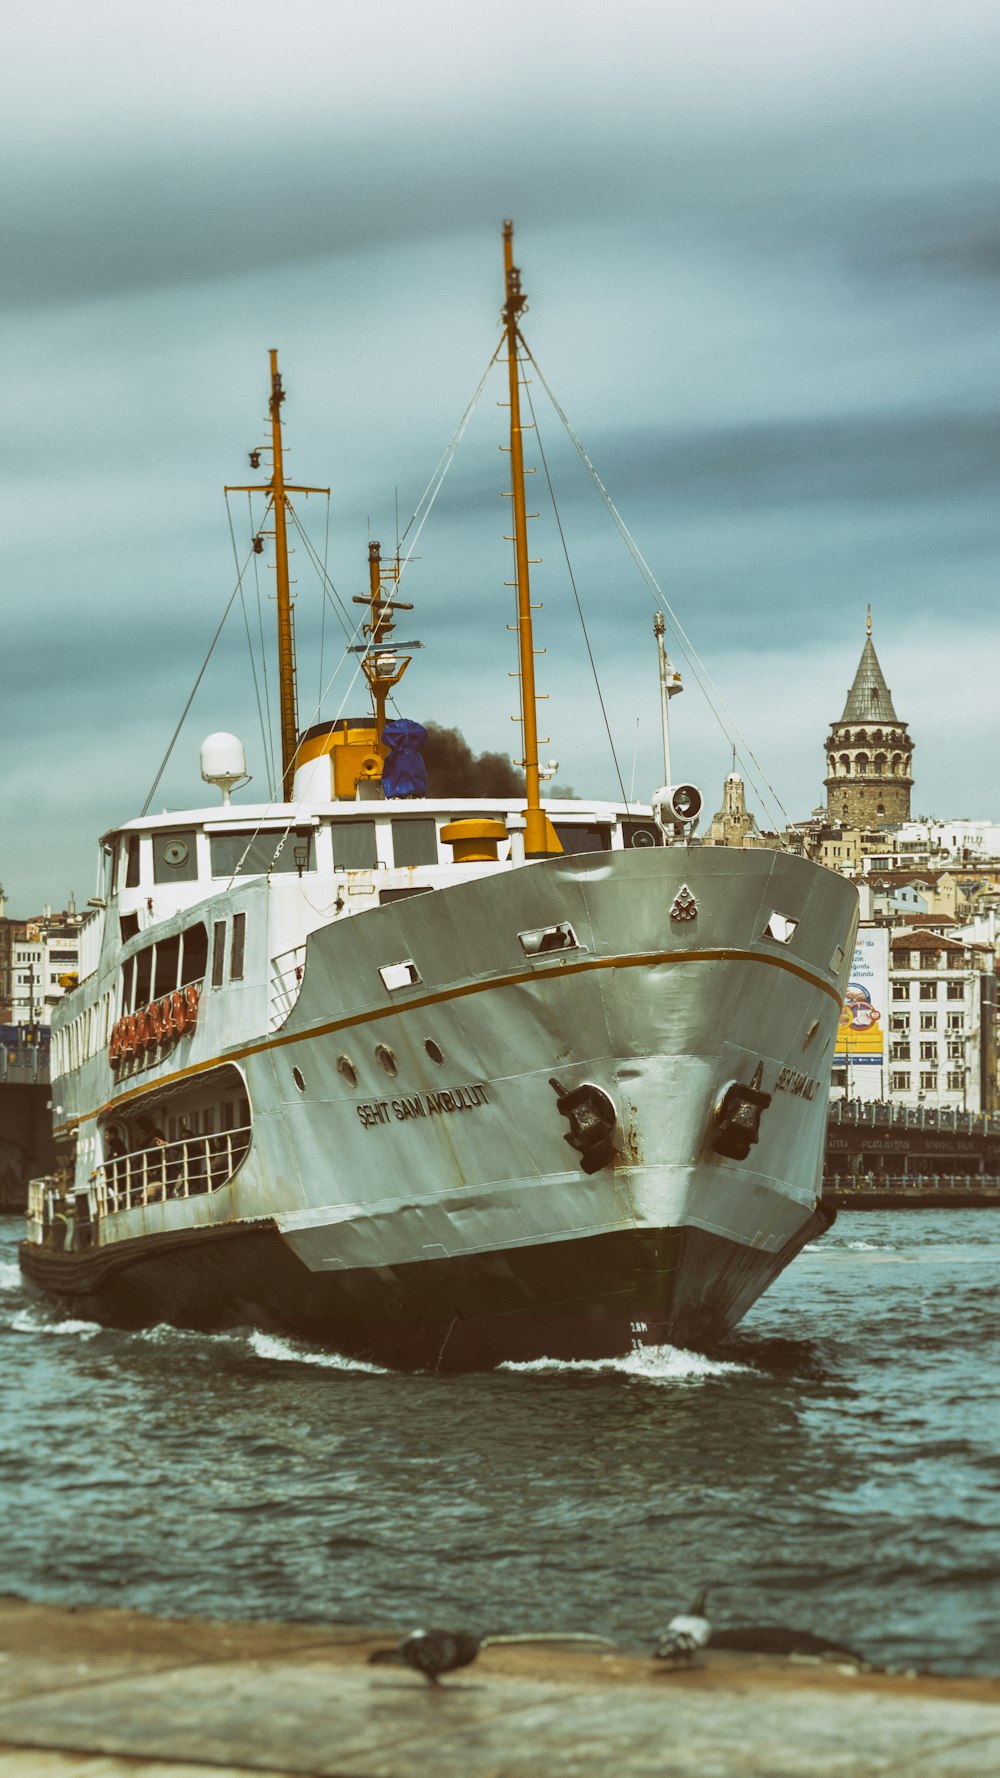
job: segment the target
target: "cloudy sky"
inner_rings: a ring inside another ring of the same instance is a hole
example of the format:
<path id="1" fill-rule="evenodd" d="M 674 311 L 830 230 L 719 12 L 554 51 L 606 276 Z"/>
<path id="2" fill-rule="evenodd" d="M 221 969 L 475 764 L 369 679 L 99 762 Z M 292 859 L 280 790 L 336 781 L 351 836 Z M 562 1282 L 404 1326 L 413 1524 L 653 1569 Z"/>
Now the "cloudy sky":
<path id="1" fill-rule="evenodd" d="M 517 0 L 494 11 L 445 0 L 362 0 L 351 9 L 287 0 L 278 14 L 254 0 L 105 0 L 98 12 L 71 0 L 6 0 L 0 100 L 3 739 L 0 875 L 15 914 L 93 893 L 96 834 L 141 809 L 237 577 L 222 484 L 247 480 L 247 449 L 264 439 L 268 348 L 280 349 L 290 474 L 333 491 L 299 504 L 302 520 L 344 600 L 365 589 L 368 536 L 393 544 L 452 434 L 499 339 L 502 217 L 515 217 L 531 348 L 785 809 L 801 817 L 821 799 L 825 724 L 839 714 L 863 644 L 868 603 L 884 672 L 916 742 L 914 811 L 1000 818 L 996 737 L 1000 647 L 997 496 L 1000 12 L 985 0 L 792 0 L 618 1 Z M 502 443 L 504 388 L 493 373 L 407 573 L 408 634 L 424 639 L 400 700 L 403 713 L 461 727 L 474 747 L 516 752 Z M 660 779 L 651 599 L 536 380 L 531 392 L 625 783 L 647 797 Z M 541 469 L 534 506 L 545 746 L 577 793 L 614 794 L 616 778 Z M 268 768 L 246 638 L 274 624 L 263 558 L 254 561 L 173 753 L 154 806 L 202 802 L 196 750 L 206 732 L 231 727 L 245 739 L 256 794 L 267 794 Z M 338 666 L 340 631 L 300 544 L 294 560 L 303 724 Z M 675 762 L 716 807 L 731 745 L 691 678 L 674 716 Z M 322 713 L 363 709 L 347 669 L 334 676 Z M 245 502 L 232 511 L 241 561 L 250 535 Z"/>

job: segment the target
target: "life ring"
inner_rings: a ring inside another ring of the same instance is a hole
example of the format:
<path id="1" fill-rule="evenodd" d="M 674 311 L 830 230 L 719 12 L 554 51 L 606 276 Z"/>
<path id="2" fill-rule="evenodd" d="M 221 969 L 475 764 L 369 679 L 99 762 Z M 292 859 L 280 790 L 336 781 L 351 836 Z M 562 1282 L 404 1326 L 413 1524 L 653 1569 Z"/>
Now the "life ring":
<path id="1" fill-rule="evenodd" d="M 124 1054 L 129 1056 L 135 1053 L 136 1045 L 136 1014 L 130 1014 L 122 1022 L 124 1027 L 122 1039 L 122 1046 Z"/>
<path id="2" fill-rule="evenodd" d="M 120 1022 L 114 1025 L 110 1038 L 109 1049 L 109 1060 L 112 1066 L 116 1066 L 120 1059 L 121 1049 L 121 1035 Z"/>
<path id="3" fill-rule="evenodd" d="M 184 994 L 179 990 L 175 990 L 171 996 L 172 1023 L 175 1033 L 179 1036 L 184 1033 L 187 1022 L 186 1006 Z"/>
<path id="4" fill-rule="evenodd" d="M 162 1034 L 162 1017 L 160 1003 L 154 1000 L 149 1006 L 147 1020 L 149 1041 L 152 1046 L 160 1042 Z"/>
<path id="5" fill-rule="evenodd" d="M 148 1010 L 145 1006 L 138 1010 L 135 1016 L 135 1041 L 137 1049 L 144 1049 L 148 1041 Z"/>
<path id="6" fill-rule="evenodd" d="M 166 1043 L 174 1037 L 174 1023 L 172 1007 L 172 995 L 166 994 L 159 1004 L 162 1038 Z"/>
<path id="7" fill-rule="evenodd" d="M 198 988 L 196 984 L 192 983 L 185 988 L 185 998 L 188 1024 L 193 1028 L 196 1022 L 199 1002 Z"/>

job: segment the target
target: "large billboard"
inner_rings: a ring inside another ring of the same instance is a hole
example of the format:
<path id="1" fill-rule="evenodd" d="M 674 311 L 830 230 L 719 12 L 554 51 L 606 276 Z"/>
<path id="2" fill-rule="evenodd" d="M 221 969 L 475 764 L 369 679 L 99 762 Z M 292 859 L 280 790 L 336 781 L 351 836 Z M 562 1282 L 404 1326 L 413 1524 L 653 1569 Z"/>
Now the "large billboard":
<path id="1" fill-rule="evenodd" d="M 889 934 L 886 928 L 868 927 L 858 931 L 849 981 L 841 1013 L 835 1051 L 835 1064 L 848 1070 L 848 1093 L 854 1088 L 862 1098 L 882 1096 L 884 1076 L 878 1080 L 872 1078 L 870 1070 L 884 1070 L 888 1060 L 886 1032 L 889 1022 L 888 999 Z M 855 1067 L 862 1071 L 855 1081 L 853 1074 Z"/>

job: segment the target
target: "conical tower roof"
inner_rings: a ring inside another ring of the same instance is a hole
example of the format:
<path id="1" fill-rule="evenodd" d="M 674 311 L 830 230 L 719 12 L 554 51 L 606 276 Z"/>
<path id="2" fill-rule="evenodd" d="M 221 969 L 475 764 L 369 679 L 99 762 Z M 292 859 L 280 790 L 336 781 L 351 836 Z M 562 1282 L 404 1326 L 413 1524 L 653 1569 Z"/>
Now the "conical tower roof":
<path id="1" fill-rule="evenodd" d="M 869 629 L 861 658 L 840 721 L 868 723 L 875 721 L 898 721 L 891 695 L 877 657 Z"/>

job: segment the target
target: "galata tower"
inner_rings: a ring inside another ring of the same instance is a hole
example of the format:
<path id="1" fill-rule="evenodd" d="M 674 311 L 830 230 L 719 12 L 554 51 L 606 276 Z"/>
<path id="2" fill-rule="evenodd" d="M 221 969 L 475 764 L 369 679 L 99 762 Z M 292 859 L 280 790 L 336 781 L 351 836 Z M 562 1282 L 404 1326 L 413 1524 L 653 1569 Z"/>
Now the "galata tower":
<path id="1" fill-rule="evenodd" d="M 833 723 L 826 743 L 827 765 L 827 819 L 832 823 L 858 829 L 904 823 L 910 816 L 913 741 L 897 715 L 873 645 L 869 608 L 866 639 L 859 665 L 840 720 Z"/>

